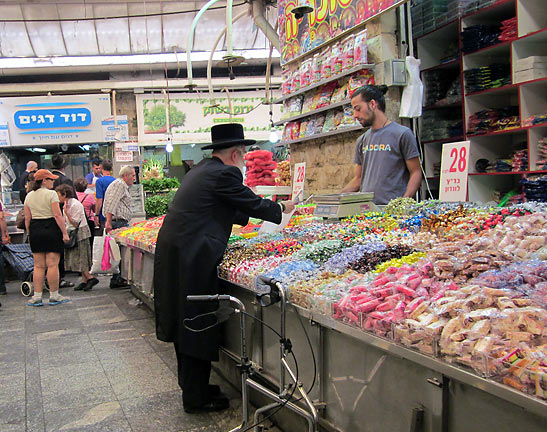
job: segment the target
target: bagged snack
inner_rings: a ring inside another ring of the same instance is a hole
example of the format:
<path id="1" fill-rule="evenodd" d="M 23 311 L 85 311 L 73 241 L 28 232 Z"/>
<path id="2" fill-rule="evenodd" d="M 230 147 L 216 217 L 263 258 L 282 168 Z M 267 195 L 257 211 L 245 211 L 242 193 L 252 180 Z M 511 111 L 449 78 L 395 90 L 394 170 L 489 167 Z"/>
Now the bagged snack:
<path id="1" fill-rule="evenodd" d="M 305 135 L 306 137 L 311 136 L 315 133 L 314 131 L 315 129 L 316 117 L 312 117 L 312 118 L 308 120 L 306 133 Z"/>
<path id="2" fill-rule="evenodd" d="M 313 134 L 318 134 L 322 133 L 323 128 L 325 121 L 325 115 L 321 114 L 320 114 L 315 117 L 315 120 L 313 126 Z"/>
<path id="3" fill-rule="evenodd" d="M 343 41 L 342 58 L 342 69 L 345 70 L 351 69 L 354 65 L 354 37 L 355 36 L 351 35 Z"/>
<path id="4" fill-rule="evenodd" d="M 302 113 L 303 97 L 304 96 L 300 95 L 290 99 L 289 110 L 290 116 L 298 115 Z"/>
<path id="5" fill-rule="evenodd" d="M 314 94 L 313 92 L 309 92 L 305 95 L 302 108 L 302 114 L 312 111 L 314 108 Z"/>
<path id="6" fill-rule="evenodd" d="M 318 105 L 321 98 L 321 88 L 316 88 L 313 94 L 312 105 L 312 110 L 318 108 Z"/>
<path id="7" fill-rule="evenodd" d="M 305 120 L 300 123 L 300 127 L 299 134 L 298 138 L 302 138 L 306 137 L 307 130 L 308 126 L 308 122 L 309 121 Z"/>
<path id="8" fill-rule="evenodd" d="M 281 120 L 283 120 L 290 117 L 291 116 L 290 107 L 291 103 L 291 99 L 286 99 L 283 103 L 283 107 L 282 111 Z"/>
<path id="9" fill-rule="evenodd" d="M 366 29 L 355 35 L 354 41 L 354 66 L 365 64 L 367 64 L 368 59 L 367 50 L 367 31 Z"/>
<path id="10" fill-rule="evenodd" d="M 349 81 L 348 86 L 348 97 L 351 97 L 355 91 L 359 88 L 364 85 L 374 85 L 374 75 L 372 70 L 366 69 L 367 70 L 362 70 L 352 75 Z"/>
<path id="11" fill-rule="evenodd" d="M 353 114 L 353 110 L 351 106 L 345 106 L 343 111 L 344 115 L 343 121 L 342 122 L 340 126 L 342 127 L 355 125 L 358 122 L 354 119 Z"/>
<path id="12" fill-rule="evenodd" d="M 291 71 L 288 69 L 284 69 L 282 72 L 282 95 L 284 96 L 290 94 L 291 91 L 292 77 Z"/>
<path id="13" fill-rule="evenodd" d="M 331 50 L 329 46 L 328 48 L 327 48 L 321 52 L 322 61 L 321 66 L 321 79 L 326 79 L 331 77 L 332 75 L 331 60 Z"/>
<path id="14" fill-rule="evenodd" d="M 334 112 L 334 129 L 336 129 L 342 124 L 343 124 L 345 118 L 345 114 L 343 110 L 337 110 L 335 111 Z"/>
<path id="15" fill-rule="evenodd" d="M 285 124 L 282 136 L 282 141 L 288 141 L 292 139 L 291 136 L 292 132 L 293 124 L 292 122 L 289 122 Z"/>
<path id="16" fill-rule="evenodd" d="M 300 74 L 300 87 L 303 88 L 309 86 L 311 81 L 310 76 L 312 59 L 308 59 L 303 62 L 302 63 L 299 70 Z"/>
<path id="17" fill-rule="evenodd" d="M 322 56 L 318 53 L 313 57 L 310 69 L 310 79 L 312 83 L 317 82 L 321 80 L 321 66 L 323 61 Z"/>
<path id="18" fill-rule="evenodd" d="M 341 73 L 342 71 L 342 51 L 341 46 L 338 42 L 336 44 L 332 46 L 331 55 L 331 75 L 336 75 Z"/>
<path id="19" fill-rule="evenodd" d="M 327 112 L 322 130 L 323 133 L 329 132 L 335 129 L 335 112 L 336 111 L 332 110 Z"/>
<path id="20" fill-rule="evenodd" d="M 337 86 L 337 82 L 331 82 L 321 87 L 319 100 L 315 108 L 321 108 L 330 105 L 331 97 L 335 87 Z"/>
<path id="21" fill-rule="evenodd" d="M 299 138 L 300 128 L 300 122 L 294 122 L 293 125 L 291 133 L 291 138 L 292 140 L 297 139 Z"/>
<path id="22" fill-rule="evenodd" d="M 300 72 L 299 70 L 295 70 L 292 74 L 291 88 L 291 92 L 294 92 L 300 89 Z"/>
<path id="23" fill-rule="evenodd" d="M 338 86 L 335 88 L 331 97 L 331 104 L 337 103 L 342 101 L 348 98 L 347 92 L 349 79 L 343 79 L 339 81 L 338 82 Z"/>

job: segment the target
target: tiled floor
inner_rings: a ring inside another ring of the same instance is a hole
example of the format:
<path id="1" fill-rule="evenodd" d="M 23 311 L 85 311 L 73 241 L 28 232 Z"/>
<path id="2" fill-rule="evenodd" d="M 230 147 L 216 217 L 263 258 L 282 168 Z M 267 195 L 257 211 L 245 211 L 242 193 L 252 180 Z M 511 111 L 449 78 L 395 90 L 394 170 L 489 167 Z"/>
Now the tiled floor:
<path id="1" fill-rule="evenodd" d="M 184 413 L 176 375 L 176 362 L 173 345 L 156 340 L 153 316 L 145 306 L 134 305 L 134 298 L 128 290 L 112 290 L 108 288 L 108 279 L 104 276 L 92 292 L 74 292 L 71 288 L 62 290 L 61 294 L 71 297 L 71 302 L 55 306 L 48 306 L 46 293 L 43 307 L 29 307 L 19 290 L 20 282 L 8 283 L 8 296 L 0 296 L 0 432 L 39 431 L 147 431 L 182 431 L 189 432 L 202 431 L 213 432 L 228 431 L 239 424 L 241 400 L 238 392 L 213 372 L 211 382 L 219 384 L 231 400 L 231 409 L 219 413 L 192 415 Z M 75 277 L 67 278 L 77 283 Z M 271 426 L 270 431 L 279 431 Z"/>

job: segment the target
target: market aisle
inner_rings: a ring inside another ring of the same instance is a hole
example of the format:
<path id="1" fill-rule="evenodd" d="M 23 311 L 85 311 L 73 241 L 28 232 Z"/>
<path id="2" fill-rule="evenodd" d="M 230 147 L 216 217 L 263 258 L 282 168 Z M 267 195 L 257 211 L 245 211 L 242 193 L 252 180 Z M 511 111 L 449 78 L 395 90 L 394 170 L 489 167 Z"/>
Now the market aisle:
<path id="1" fill-rule="evenodd" d="M 128 290 L 116 291 L 108 289 L 108 278 L 100 278 L 101 283 L 91 292 L 75 292 L 70 288 L 61 292 L 71 297 L 73 302 L 56 306 L 28 307 L 25 298 L 19 293 L 19 282 L 8 283 L 8 296 L 0 296 L 0 431 L 134 431 L 208 431 L 215 432 L 226 431 L 240 423 L 240 394 L 213 372 L 212 382 L 220 385 L 231 401 L 231 409 L 219 413 L 192 415 L 184 414 L 176 376 L 176 360 L 172 345 L 156 340 L 154 321 L 148 308 L 129 304 L 134 298 Z"/>

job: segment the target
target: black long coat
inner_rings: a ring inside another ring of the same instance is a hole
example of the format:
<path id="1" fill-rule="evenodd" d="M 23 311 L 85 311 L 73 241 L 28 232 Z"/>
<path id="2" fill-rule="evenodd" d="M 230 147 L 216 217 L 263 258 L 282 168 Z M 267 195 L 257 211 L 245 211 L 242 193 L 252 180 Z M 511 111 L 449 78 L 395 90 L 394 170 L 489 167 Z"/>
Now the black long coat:
<path id="1" fill-rule="evenodd" d="M 185 355 L 212 361 L 218 360 L 218 350 L 220 342 L 220 328 L 216 326 L 204 332 L 194 333 L 184 328 L 183 320 L 216 309 L 216 305 L 186 302 L 186 295 L 219 294 L 217 268 L 225 251 L 233 223 L 245 225 L 249 216 L 279 223 L 282 217 L 280 206 L 269 200 L 258 197 L 248 188 L 242 184 L 243 178 L 238 167 L 224 165 L 220 159 L 214 157 L 202 161 L 185 176 L 181 185 L 166 216 L 157 240 L 154 267 L 154 296 L 157 338 L 163 341 L 178 343 Z M 194 322 L 192 328 L 203 328 L 209 323 Z"/>

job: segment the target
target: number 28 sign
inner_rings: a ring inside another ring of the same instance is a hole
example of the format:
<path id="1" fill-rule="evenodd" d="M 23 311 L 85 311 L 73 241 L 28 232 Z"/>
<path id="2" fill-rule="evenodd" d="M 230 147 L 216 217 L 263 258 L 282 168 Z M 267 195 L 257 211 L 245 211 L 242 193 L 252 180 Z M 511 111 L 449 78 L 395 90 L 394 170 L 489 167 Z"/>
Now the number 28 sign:
<path id="1" fill-rule="evenodd" d="M 468 160 L 469 162 L 469 140 L 464 142 L 448 143 L 443 145 L 441 164 L 440 189 L 439 197 L 441 201 L 465 201 L 467 196 Z"/>
<path id="2" fill-rule="evenodd" d="M 293 187 L 292 192 L 292 200 L 299 199 L 303 199 L 303 193 L 305 181 L 306 163 L 305 162 L 301 163 L 296 163 L 294 166 Z M 302 196 L 297 196 L 302 193 Z"/>

